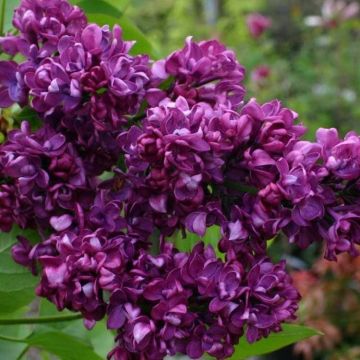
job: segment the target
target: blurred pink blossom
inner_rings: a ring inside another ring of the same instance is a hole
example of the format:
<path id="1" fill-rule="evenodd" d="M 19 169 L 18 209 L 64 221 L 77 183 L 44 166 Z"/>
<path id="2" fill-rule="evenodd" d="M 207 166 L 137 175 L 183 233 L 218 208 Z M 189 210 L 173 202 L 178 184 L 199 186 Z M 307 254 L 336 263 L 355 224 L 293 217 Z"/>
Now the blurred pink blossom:
<path id="1" fill-rule="evenodd" d="M 254 38 L 258 38 L 262 35 L 264 31 L 270 27 L 271 27 L 272 22 L 270 18 L 264 16 L 258 13 L 253 13 L 249 15 L 248 16 L 246 21 L 250 33 Z"/>
<path id="2" fill-rule="evenodd" d="M 261 65 L 257 67 L 251 72 L 251 80 L 255 85 L 260 86 L 264 85 L 264 84 L 266 80 L 270 75 L 271 74 L 271 70 L 269 66 L 265 65 Z"/>
<path id="3" fill-rule="evenodd" d="M 320 26 L 328 28 L 332 28 L 337 27 L 340 23 L 357 16 L 360 10 L 360 5 L 356 2 L 347 3 L 342 0 L 325 0 L 321 9 L 321 16 L 309 16 L 305 18 L 305 24 L 308 26 L 315 27 Z"/>

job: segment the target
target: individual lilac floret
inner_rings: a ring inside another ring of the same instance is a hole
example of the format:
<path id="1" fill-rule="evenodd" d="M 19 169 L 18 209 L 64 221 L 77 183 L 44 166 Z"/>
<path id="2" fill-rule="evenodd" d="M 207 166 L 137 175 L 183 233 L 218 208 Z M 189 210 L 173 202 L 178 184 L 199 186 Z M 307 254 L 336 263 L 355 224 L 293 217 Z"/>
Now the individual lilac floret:
<path id="1" fill-rule="evenodd" d="M 6 108 L 10 106 L 15 103 L 22 105 L 26 104 L 28 95 L 26 87 L 21 77 L 18 64 L 12 61 L 0 61 L 0 108 Z"/>
<path id="2" fill-rule="evenodd" d="M 56 59 L 48 58 L 43 61 L 39 67 L 25 74 L 25 82 L 30 90 L 30 95 L 33 97 L 32 102 L 32 106 L 37 112 L 50 114 L 54 111 L 56 107 L 61 106 L 64 112 L 67 113 L 72 111 L 80 104 L 82 95 L 79 83 L 77 79 L 73 79 L 66 71 L 62 65 Z"/>
<path id="3" fill-rule="evenodd" d="M 206 102 L 212 105 L 225 105 L 230 108 L 236 109 L 241 103 L 245 94 L 245 90 L 241 83 L 244 77 L 245 71 L 242 65 L 239 64 L 233 51 L 226 49 L 222 44 L 215 40 L 205 41 L 197 43 L 193 41 L 191 37 L 187 37 L 184 48 L 173 53 L 165 59 L 154 63 L 152 70 L 154 85 L 167 79 L 172 79 L 169 88 L 162 91 L 157 88 L 151 89 L 148 94 L 147 99 L 152 106 L 157 105 L 160 100 L 167 96 L 174 98 L 181 96 L 185 97 L 191 106 L 200 101 Z"/>

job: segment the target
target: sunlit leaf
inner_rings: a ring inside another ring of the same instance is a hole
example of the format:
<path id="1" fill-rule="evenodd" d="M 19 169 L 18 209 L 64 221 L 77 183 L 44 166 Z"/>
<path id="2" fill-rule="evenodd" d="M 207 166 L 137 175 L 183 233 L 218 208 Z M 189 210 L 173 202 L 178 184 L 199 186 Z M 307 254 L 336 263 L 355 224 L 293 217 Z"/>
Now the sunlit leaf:
<path id="1" fill-rule="evenodd" d="M 109 16 L 113 16 L 120 12 L 120 15 L 123 14 L 129 4 L 130 0 L 90 0 L 92 1 L 86 0 L 72 0 L 71 3 L 80 7 L 86 12 L 99 12 L 103 13 L 108 12 Z M 109 12 L 110 9 L 112 9 L 112 11 L 116 10 L 116 12 Z"/>
<path id="2" fill-rule="evenodd" d="M 244 337 L 241 338 L 239 344 L 235 347 L 235 352 L 231 359 L 236 360 L 246 359 L 252 356 L 263 355 L 277 350 L 310 337 L 316 335 L 320 335 L 322 334 L 315 329 L 299 325 L 289 324 L 282 325 L 283 331 L 277 333 L 273 333 L 267 338 L 259 341 L 253 344 L 249 344 Z"/>
<path id="3" fill-rule="evenodd" d="M 128 18 L 124 12 L 128 2 L 123 0 L 119 1 L 93 0 L 91 1 L 83 0 L 75 2 L 75 3 L 84 10 L 88 18 L 88 21 L 100 25 L 108 25 L 111 27 L 118 23 L 122 28 L 124 40 L 135 40 L 136 42 L 131 51 L 132 54 L 149 54 L 152 58 L 156 59 L 157 55 L 152 44 L 150 42 L 142 32 L 131 19 Z"/>

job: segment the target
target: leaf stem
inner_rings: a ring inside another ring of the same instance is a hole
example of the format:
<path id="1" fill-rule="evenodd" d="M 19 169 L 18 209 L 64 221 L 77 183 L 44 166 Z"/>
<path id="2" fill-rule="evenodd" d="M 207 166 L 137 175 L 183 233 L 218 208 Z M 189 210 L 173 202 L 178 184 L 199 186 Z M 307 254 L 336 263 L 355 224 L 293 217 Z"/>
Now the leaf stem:
<path id="1" fill-rule="evenodd" d="M 0 325 L 6 325 L 27 324 L 36 324 L 45 323 L 64 322 L 76 320 L 81 319 L 83 318 L 82 314 L 74 314 L 74 315 L 52 316 L 47 317 L 19 318 L 0 318 Z"/>

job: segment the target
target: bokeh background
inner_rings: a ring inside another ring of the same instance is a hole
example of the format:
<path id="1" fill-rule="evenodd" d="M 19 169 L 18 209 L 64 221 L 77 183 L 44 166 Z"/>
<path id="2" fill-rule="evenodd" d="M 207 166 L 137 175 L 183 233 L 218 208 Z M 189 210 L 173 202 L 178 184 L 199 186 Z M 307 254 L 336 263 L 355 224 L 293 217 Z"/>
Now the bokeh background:
<path id="1" fill-rule="evenodd" d="M 336 127 L 342 135 L 351 130 L 360 131 L 360 1 L 323 0 L 133 0 L 128 4 L 127 13 L 153 43 L 161 57 L 183 46 L 185 36 L 193 35 L 196 40 L 217 38 L 236 51 L 239 60 L 247 69 L 246 83 L 248 91 L 247 98 L 255 97 L 262 102 L 275 98 L 281 99 L 284 104 L 299 113 L 299 119 L 309 127 L 307 137 L 312 140 L 318 127 Z M 315 245 L 306 251 L 293 251 L 281 238 L 275 240 L 270 249 L 274 258 L 279 259 L 279 254 L 285 253 L 295 281 L 303 296 L 302 306 L 299 312 L 299 321 L 321 330 L 325 335 L 321 337 L 314 337 L 295 346 L 270 355 L 265 359 L 290 359 L 353 360 L 360 359 L 360 262 L 343 255 L 336 264 L 321 260 L 322 249 Z"/>

